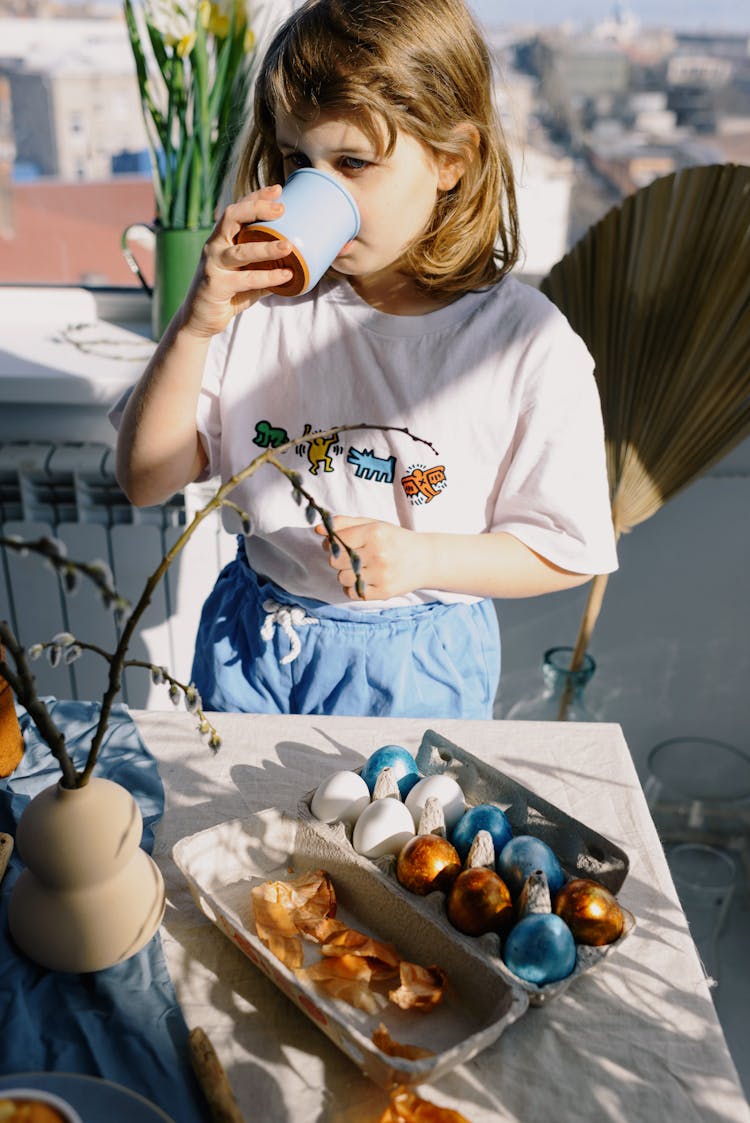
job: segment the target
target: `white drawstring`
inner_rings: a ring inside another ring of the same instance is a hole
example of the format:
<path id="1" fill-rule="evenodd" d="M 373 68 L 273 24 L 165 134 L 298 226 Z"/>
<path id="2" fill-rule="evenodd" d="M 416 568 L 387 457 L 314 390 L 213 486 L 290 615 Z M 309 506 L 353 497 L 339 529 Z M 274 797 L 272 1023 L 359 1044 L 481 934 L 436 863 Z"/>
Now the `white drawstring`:
<path id="1" fill-rule="evenodd" d="M 268 642 L 273 638 L 275 626 L 279 625 L 290 641 L 290 651 L 280 659 L 280 664 L 288 664 L 294 661 L 301 651 L 301 642 L 294 628 L 320 622 L 316 618 L 306 615 L 304 609 L 297 605 L 290 605 L 280 604 L 272 599 L 268 599 L 263 602 L 263 609 L 267 614 L 260 632 L 261 638 Z"/>

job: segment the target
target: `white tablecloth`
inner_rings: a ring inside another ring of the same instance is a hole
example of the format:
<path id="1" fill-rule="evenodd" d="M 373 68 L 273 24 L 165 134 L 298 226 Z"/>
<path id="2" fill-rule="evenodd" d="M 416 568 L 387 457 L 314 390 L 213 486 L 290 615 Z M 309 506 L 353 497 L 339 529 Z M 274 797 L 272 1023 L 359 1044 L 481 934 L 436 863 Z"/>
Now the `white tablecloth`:
<path id="1" fill-rule="evenodd" d="M 579 1120 L 625 1123 L 748 1123 L 750 1113 L 718 1022 L 707 985 L 622 733 L 618 725 L 441 721 L 436 731 L 502 770 L 622 847 L 630 857 L 630 872 L 618 897 L 637 917 L 637 930 L 600 968 L 579 979 L 549 1006 L 530 1010 L 490 1048 L 420 1093 L 431 1101 L 461 1111 L 471 1123 L 572 1123 Z M 199 912 L 170 856 L 175 841 L 205 828 L 273 806 L 294 812 L 298 799 L 331 770 L 358 767 L 375 748 L 394 741 L 416 752 L 426 725 L 417 720 L 215 715 L 223 746 L 214 757 L 189 715 L 136 711 L 133 716 L 147 745 L 158 759 L 166 791 L 166 811 L 158 830 L 155 854 L 167 881 L 168 903 L 162 934 L 168 963 L 189 1026 L 202 1025 L 214 1043 L 248 1123 L 375 1123 L 387 1102 L 386 1096 Z"/>

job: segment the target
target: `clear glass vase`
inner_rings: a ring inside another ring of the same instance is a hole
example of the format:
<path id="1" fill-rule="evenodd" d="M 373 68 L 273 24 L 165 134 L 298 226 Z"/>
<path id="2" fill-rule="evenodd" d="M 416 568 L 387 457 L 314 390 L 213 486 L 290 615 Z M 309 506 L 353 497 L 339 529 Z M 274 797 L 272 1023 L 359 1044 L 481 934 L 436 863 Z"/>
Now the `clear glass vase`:
<path id="1" fill-rule="evenodd" d="M 597 720 L 597 716 L 586 701 L 585 690 L 595 671 L 596 664 L 592 656 L 586 653 L 579 668 L 573 672 L 569 669 L 573 652 L 573 647 L 554 647 L 545 652 L 542 666 L 543 686 L 539 693 L 515 703 L 505 716 L 513 720 L 555 721 L 562 720 L 583 722 Z"/>

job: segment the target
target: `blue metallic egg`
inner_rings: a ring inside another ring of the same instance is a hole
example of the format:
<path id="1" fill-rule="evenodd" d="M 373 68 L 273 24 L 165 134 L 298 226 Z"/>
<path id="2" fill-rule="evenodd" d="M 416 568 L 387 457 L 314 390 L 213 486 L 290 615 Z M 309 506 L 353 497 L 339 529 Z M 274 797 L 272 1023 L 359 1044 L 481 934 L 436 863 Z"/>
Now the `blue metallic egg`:
<path id="1" fill-rule="evenodd" d="M 517 835 L 503 847 L 497 859 L 497 872 L 506 882 L 512 894 L 516 896 L 520 893 L 528 875 L 540 869 L 546 876 L 551 895 L 556 893 L 564 883 L 565 876 L 559 861 L 551 848 L 542 840 L 530 835 Z"/>
<path id="2" fill-rule="evenodd" d="M 493 804 L 478 804 L 467 809 L 458 821 L 450 836 L 450 840 L 458 852 L 463 863 L 466 858 L 476 835 L 480 830 L 488 831 L 492 837 L 496 857 L 512 836 L 512 829 L 508 820 L 502 809 Z"/>
<path id="3" fill-rule="evenodd" d="M 556 914 L 530 914 L 514 926 L 506 939 L 503 951 L 503 961 L 514 974 L 526 981 L 540 986 L 563 979 L 571 974 L 576 964 L 576 945 L 571 930 Z"/>
<path id="4" fill-rule="evenodd" d="M 361 770 L 361 775 L 372 795 L 378 776 L 383 769 L 387 767 L 391 768 L 403 801 L 419 779 L 420 775 L 414 757 L 405 749 L 399 745 L 387 744 L 374 751 L 365 763 Z"/>

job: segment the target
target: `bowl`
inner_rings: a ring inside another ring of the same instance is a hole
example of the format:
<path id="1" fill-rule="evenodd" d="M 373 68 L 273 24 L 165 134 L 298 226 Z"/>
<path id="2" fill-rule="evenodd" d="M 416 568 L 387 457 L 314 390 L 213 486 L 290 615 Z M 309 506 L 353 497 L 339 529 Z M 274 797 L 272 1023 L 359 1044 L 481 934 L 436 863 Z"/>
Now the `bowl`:
<path id="1" fill-rule="evenodd" d="M 20 1086 L 15 1088 L 3 1089 L 0 1093 L 0 1119 L 5 1123 L 83 1123 L 81 1117 L 69 1102 L 52 1093 L 35 1089 Z M 19 1107 L 25 1104 L 42 1105 L 51 1110 L 35 1115 L 22 1115 L 19 1111 L 14 1115 L 7 1116 L 2 1113 L 2 1109 L 7 1102 L 15 1104 Z M 55 1118 L 52 1112 L 56 1112 L 60 1119 Z"/>

